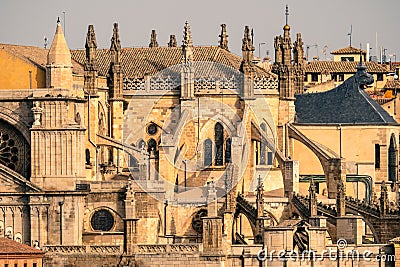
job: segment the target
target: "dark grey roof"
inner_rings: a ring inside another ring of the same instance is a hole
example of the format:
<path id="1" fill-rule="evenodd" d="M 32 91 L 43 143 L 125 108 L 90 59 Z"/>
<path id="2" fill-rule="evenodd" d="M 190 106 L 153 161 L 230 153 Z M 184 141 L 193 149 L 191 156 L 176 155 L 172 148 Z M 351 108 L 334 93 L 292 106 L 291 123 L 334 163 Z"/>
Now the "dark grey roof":
<path id="1" fill-rule="evenodd" d="M 313 124 L 362 124 L 397 125 L 397 123 L 386 111 L 363 90 L 365 84 L 369 84 L 373 83 L 373 77 L 365 71 L 365 66 L 359 66 L 356 74 L 337 87 L 331 90 L 325 92 L 296 95 L 295 105 L 296 113 L 296 123 Z"/>

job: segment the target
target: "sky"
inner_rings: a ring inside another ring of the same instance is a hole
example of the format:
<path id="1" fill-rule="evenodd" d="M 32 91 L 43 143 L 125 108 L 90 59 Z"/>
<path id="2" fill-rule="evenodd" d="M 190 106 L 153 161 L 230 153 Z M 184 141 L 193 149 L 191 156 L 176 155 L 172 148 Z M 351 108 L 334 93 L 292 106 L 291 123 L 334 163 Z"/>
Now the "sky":
<path id="1" fill-rule="evenodd" d="M 6 43 L 38 46 L 43 47 L 45 35 L 49 40 L 49 47 L 55 32 L 57 17 L 60 17 L 70 49 L 84 48 L 86 34 L 89 23 L 94 25 L 99 48 L 109 48 L 114 21 L 119 23 L 121 43 L 123 47 L 148 47 L 152 28 L 157 31 L 157 39 L 160 46 L 166 45 L 170 34 L 175 34 L 179 45 L 181 44 L 183 27 L 186 20 L 190 23 L 194 45 L 218 45 L 221 24 L 226 23 L 230 51 L 240 55 L 244 26 L 247 25 L 254 29 L 254 37 L 255 55 L 263 57 L 268 53 L 273 57 L 273 37 L 283 33 L 282 27 L 285 23 L 285 4 L 289 5 L 289 21 L 293 42 L 297 32 L 301 32 L 305 46 L 309 45 L 309 59 L 318 55 L 322 61 L 331 56 L 329 52 L 349 45 L 349 33 L 352 26 L 352 46 L 366 48 L 366 43 L 370 43 L 371 55 L 376 55 L 376 48 L 384 47 L 388 59 L 400 61 L 400 33 L 399 29 L 400 0 L 283 0 L 199 0 L 195 1 L 169 0 L 114 0 L 110 1 L 70 0 L 65 1 L 53 0 L 27 1 L 17 0 L 1 0 L 0 9 L 0 43 Z M 376 36 L 378 36 L 378 46 L 376 46 Z"/>

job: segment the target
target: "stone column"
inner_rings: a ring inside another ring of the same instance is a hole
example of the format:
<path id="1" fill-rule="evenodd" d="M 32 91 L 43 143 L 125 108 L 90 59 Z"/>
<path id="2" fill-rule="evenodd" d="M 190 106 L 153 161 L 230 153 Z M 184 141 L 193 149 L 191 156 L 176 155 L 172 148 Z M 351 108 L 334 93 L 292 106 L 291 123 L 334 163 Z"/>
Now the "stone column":
<path id="1" fill-rule="evenodd" d="M 362 237 L 365 233 L 363 224 L 363 220 L 362 216 L 349 215 L 347 216 L 343 216 L 339 218 L 336 218 L 337 238 L 338 239 L 345 239 L 348 244 L 361 245 L 362 243 Z"/>
<path id="2" fill-rule="evenodd" d="M 207 201 L 208 206 L 207 209 L 208 213 L 207 217 L 203 217 L 203 250 L 204 254 L 217 256 L 223 254 L 222 235 L 222 218 L 217 216 L 217 208 L 218 210 L 217 201 L 217 192 L 214 186 L 214 182 L 208 182 L 208 188 L 209 186 Z"/>
<path id="3" fill-rule="evenodd" d="M 288 160 L 284 162 L 284 188 L 285 196 L 288 197 L 294 192 L 298 192 L 299 190 L 299 162 L 294 160 Z"/>

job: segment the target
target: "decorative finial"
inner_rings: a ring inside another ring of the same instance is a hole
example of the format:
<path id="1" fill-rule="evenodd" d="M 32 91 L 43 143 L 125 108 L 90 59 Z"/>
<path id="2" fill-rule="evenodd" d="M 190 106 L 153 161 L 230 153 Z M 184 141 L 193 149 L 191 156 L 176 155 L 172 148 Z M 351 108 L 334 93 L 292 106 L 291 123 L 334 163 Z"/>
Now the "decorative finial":
<path id="1" fill-rule="evenodd" d="M 193 46 L 191 33 L 190 28 L 188 21 L 185 22 L 185 23 L 183 35 L 182 52 L 183 54 L 182 63 L 187 64 L 193 61 L 194 60 L 193 51 Z"/>
<path id="2" fill-rule="evenodd" d="M 191 33 L 190 29 L 190 25 L 189 25 L 188 21 L 185 22 L 183 39 L 183 45 L 181 45 L 185 47 L 192 46 L 193 46 Z"/>
<path id="3" fill-rule="evenodd" d="M 159 46 L 157 41 L 156 38 L 157 38 L 156 31 L 154 30 L 152 30 L 151 35 L 151 40 L 149 46 L 150 48 L 154 47 L 158 47 Z"/>
<path id="4" fill-rule="evenodd" d="M 219 46 L 221 48 L 229 51 L 228 46 L 228 41 L 227 39 L 228 35 L 226 33 L 226 24 L 221 24 L 221 34 L 219 35 L 220 39 Z"/>
<path id="5" fill-rule="evenodd" d="M 249 26 L 245 26 L 244 37 L 242 40 L 242 51 L 254 51 L 254 47 L 253 45 L 252 38 L 250 36 L 250 31 Z"/>
<path id="6" fill-rule="evenodd" d="M 114 23 L 113 34 L 111 41 L 111 47 L 110 49 L 114 51 L 120 51 L 121 49 L 119 34 L 118 23 Z"/>
<path id="7" fill-rule="evenodd" d="M 93 25 L 89 25 L 87 34 L 85 47 L 88 48 L 97 48 L 96 36 L 95 35 L 94 27 Z"/>
<path id="8" fill-rule="evenodd" d="M 58 16 L 57 20 L 57 24 L 60 24 L 60 18 Z"/>
<path id="9" fill-rule="evenodd" d="M 170 35 L 170 39 L 168 43 L 168 47 L 177 47 L 177 43 L 175 35 Z"/>
<path id="10" fill-rule="evenodd" d="M 289 11 L 288 5 L 286 5 L 286 10 L 285 14 L 286 18 L 286 25 L 288 25 Z"/>

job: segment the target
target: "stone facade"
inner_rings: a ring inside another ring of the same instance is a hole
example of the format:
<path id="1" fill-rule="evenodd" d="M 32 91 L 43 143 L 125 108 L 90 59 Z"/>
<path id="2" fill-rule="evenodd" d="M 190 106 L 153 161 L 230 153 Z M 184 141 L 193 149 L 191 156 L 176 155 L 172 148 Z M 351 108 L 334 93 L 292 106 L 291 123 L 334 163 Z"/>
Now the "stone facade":
<path id="1" fill-rule="evenodd" d="M 292 45 L 288 23 L 284 28 L 284 36 L 275 38 L 277 60 L 273 68 L 275 74 L 254 64 L 254 48 L 249 27 L 245 27 L 242 43 L 242 58 L 229 52 L 226 25 L 222 24 L 219 47 L 200 47 L 193 44 L 189 23 L 185 22 L 182 47 L 177 47 L 173 37 L 168 47 L 159 47 L 153 31 L 149 48 L 121 48 L 118 23 L 114 24 L 110 49 L 98 49 L 93 24 L 88 27 L 85 50 L 69 51 L 59 22 L 52 45 L 43 64 L 46 70 L 46 88 L 0 91 L 0 131 L 4 145 L 12 152 L 7 160 L 0 159 L 0 235 L 42 248 L 47 252 L 45 261 L 48 266 L 98 266 L 99 261 L 106 266 L 222 266 L 231 265 L 260 266 L 257 254 L 265 244 L 268 248 L 303 249 L 306 245 L 319 250 L 325 249 L 325 236 L 330 226 L 316 212 L 316 198 L 323 186 L 314 188 L 314 208 L 309 221 L 293 219 L 296 211 L 290 204 L 295 194 L 302 191 L 301 175 L 322 168 L 326 175 L 325 186 L 330 200 L 336 198 L 337 181 L 347 182 L 343 158 L 332 155 L 337 149 L 334 129 L 292 124 L 296 118 L 295 95 L 303 93 L 303 43 L 300 33 Z M 371 130 L 359 146 L 371 143 L 390 144 L 389 136 L 396 133 L 398 125 Z M 374 183 L 385 182 L 389 160 L 385 152 L 380 152 L 381 170 L 373 174 Z M 298 146 L 297 140 L 311 150 L 313 155 L 302 156 L 303 148 Z M 344 150 L 346 156 L 364 151 Z M 372 184 L 370 193 L 380 191 Z M 321 144 L 327 146 L 329 154 L 321 148 Z M 394 193 L 385 199 L 395 199 Z M 149 65 L 149 58 L 156 60 Z M 323 129 L 327 135 L 320 136 Z"/>

